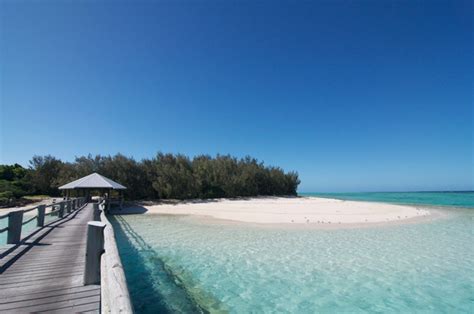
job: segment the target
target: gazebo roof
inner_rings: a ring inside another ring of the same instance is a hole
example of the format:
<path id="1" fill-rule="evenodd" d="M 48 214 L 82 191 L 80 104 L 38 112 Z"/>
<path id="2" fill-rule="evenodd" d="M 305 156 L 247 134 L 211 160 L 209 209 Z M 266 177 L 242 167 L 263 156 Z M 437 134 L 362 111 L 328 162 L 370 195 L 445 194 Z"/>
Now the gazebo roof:
<path id="1" fill-rule="evenodd" d="M 117 190 L 126 189 L 126 187 L 116 182 L 97 173 L 93 173 L 89 175 L 71 182 L 59 187 L 60 190 L 72 189 L 95 188 L 115 189 Z"/>

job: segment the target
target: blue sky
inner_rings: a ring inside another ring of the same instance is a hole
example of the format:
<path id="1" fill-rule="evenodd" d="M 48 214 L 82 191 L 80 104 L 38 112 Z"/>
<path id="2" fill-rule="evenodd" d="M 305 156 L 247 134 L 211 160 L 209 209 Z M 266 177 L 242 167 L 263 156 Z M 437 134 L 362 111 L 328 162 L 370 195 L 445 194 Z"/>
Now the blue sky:
<path id="1" fill-rule="evenodd" d="M 471 1 L 256 1 L 2 1 L 0 5 L 1 127 L 0 162 L 26 164 L 34 154 L 51 154 L 64 160 L 87 154 L 114 154 L 119 152 L 137 159 L 154 156 L 157 151 L 185 153 L 189 155 L 227 153 L 239 156 L 251 155 L 270 164 L 299 172 L 302 181 L 300 192 L 361 191 L 459 190 L 474 189 L 473 149 L 473 22 Z"/>

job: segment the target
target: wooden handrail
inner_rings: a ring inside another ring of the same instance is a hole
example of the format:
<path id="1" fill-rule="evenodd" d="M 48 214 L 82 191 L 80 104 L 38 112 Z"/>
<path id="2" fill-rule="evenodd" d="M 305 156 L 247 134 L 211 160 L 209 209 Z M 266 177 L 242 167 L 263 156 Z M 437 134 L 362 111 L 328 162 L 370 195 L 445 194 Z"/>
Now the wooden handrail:
<path id="1" fill-rule="evenodd" d="M 34 210 L 38 208 L 38 206 L 32 208 L 31 209 L 27 209 L 23 210 L 23 213 L 26 213 Z"/>
<path id="2" fill-rule="evenodd" d="M 100 217 L 101 222 L 105 223 L 104 236 L 104 252 L 101 257 L 101 313 L 133 313 L 133 309 L 129 293 L 125 275 L 119 254 L 112 225 L 106 216 L 104 210 L 101 210 Z M 103 201 L 100 207 L 104 207 Z"/>
<path id="3" fill-rule="evenodd" d="M 27 220 L 23 222 L 22 221 L 22 225 L 25 225 L 30 222 L 38 218 L 38 215 L 34 216 Z"/>
<path id="4" fill-rule="evenodd" d="M 61 212 L 61 210 L 64 215 L 64 208 L 67 206 L 68 211 L 66 212 L 68 213 L 81 207 L 85 204 L 85 200 L 84 196 L 79 198 L 75 198 L 76 202 L 71 202 L 71 200 L 64 200 L 60 202 L 47 205 L 40 205 L 27 209 L 12 211 L 4 215 L 0 216 L 0 219 L 7 218 L 8 216 L 8 227 L 0 229 L 0 233 L 8 231 L 7 240 L 7 244 L 16 244 L 21 242 L 22 227 L 28 223 L 36 219 L 38 220 L 37 227 L 43 227 L 44 217 L 54 212 Z M 37 215 L 33 217 L 29 217 L 26 221 L 23 221 L 24 214 L 32 211 L 37 209 Z M 53 210 L 49 213 L 46 214 L 44 209 L 47 207 L 52 207 Z M 59 210 L 54 210 L 54 206 L 59 206 Z M 74 204 L 75 208 L 71 207 L 70 204 Z M 58 219 L 61 219 L 63 215 L 60 215 Z"/>

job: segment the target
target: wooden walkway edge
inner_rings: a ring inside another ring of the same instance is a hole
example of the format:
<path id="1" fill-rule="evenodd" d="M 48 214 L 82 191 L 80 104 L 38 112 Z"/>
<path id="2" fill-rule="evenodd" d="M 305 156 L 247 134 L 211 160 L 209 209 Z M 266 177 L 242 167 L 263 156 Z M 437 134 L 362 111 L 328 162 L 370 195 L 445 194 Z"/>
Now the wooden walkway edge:
<path id="1" fill-rule="evenodd" d="M 0 313 L 38 312 L 59 313 L 88 312 L 100 312 L 101 285 L 83 285 L 87 226 L 87 222 L 93 220 L 93 206 L 89 203 L 82 208 L 57 221 L 53 222 L 36 232 L 25 241 L 19 244 L 2 247 L 0 251 Z"/>

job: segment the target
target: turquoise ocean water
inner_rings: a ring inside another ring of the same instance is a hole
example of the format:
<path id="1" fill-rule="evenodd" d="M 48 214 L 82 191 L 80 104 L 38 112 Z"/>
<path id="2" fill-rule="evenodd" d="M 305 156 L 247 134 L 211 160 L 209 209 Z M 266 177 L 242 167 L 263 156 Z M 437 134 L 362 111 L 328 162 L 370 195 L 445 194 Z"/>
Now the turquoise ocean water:
<path id="1" fill-rule="evenodd" d="M 37 230 L 37 220 L 35 219 L 30 222 L 23 225 L 22 229 L 22 233 L 21 237 L 23 238 L 27 236 L 36 230 Z M 36 211 L 32 211 L 25 214 L 23 218 L 24 222 L 37 215 Z M 0 233 L 0 246 L 6 244 L 7 238 L 7 232 L 2 232 L 4 233 Z M 0 229 L 1 229 L 8 226 L 8 218 L 3 218 L 5 219 L 0 219 Z M 58 218 L 55 216 L 47 215 L 49 216 L 45 216 L 45 224 L 46 224 Z"/>
<path id="2" fill-rule="evenodd" d="M 134 306 L 138 313 L 179 313 L 214 312 L 250 313 L 473 313 L 474 303 L 474 210 L 467 208 L 447 208 L 448 217 L 423 223 L 370 228 L 327 230 L 264 228 L 242 224 L 207 224 L 191 216 L 138 215 L 116 216 L 112 219 Z M 474 207 L 471 201 L 474 194 L 438 194 L 415 195 L 409 193 L 385 195 L 350 195 L 351 199 L 359 199 L 400 203 L 416 203 L 436 205 Z"/>
<path id="3" fill-rule="evenodd" d="M 26 236 L 36 229 L 37 220 L 34 220 L 24 225 L 22 229 L 22 238 Z M 0 233 L 0 246 L 6 244 L 7 236 L 7 232 L 2 232 L 4 233 Z M 8 226 L 8 218 L 6 218 L 0 220 L 0 229 Z M 27 213 L 29 214 L 24 215 L 23 220 L 24 221 L 26 221 L 34 216 L 34 214 L 33 214 Z"/>
<path id="4" fill-rule="evenodd" d="M 427 205 L 453 207 L 459 207 L 474 208 L 474 192 L 470 191 L 464 192 L 376 192 L 354 193 L 301 193 L 300 196 L 313 196 L 333 198 L 347 200 L 371 201 L 378 202 L 383 202 L 399 204 L 406 204 Z"/>

